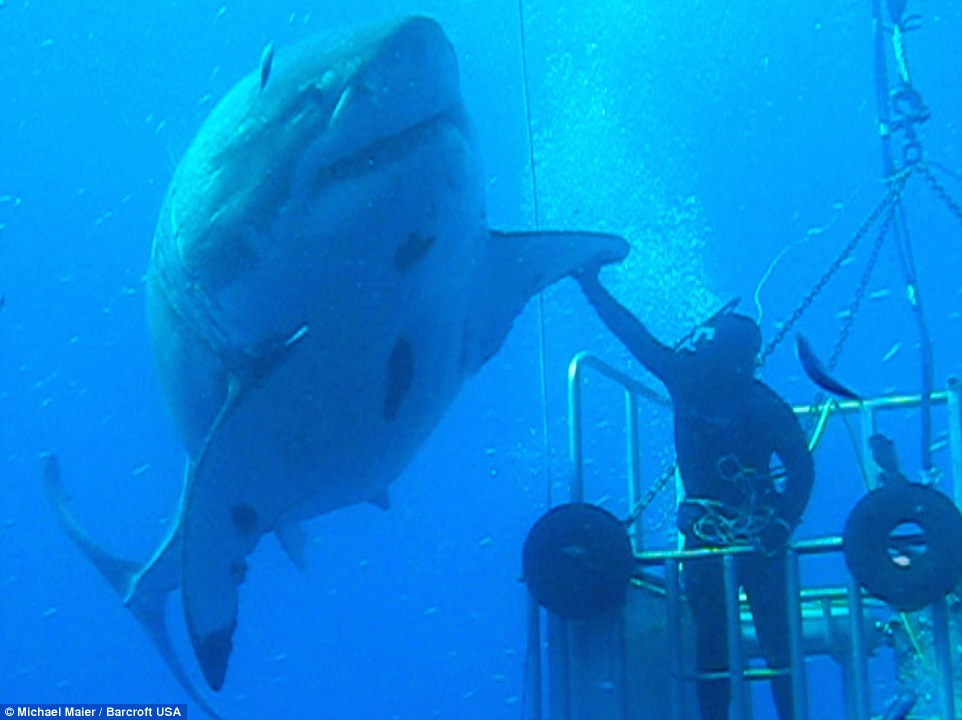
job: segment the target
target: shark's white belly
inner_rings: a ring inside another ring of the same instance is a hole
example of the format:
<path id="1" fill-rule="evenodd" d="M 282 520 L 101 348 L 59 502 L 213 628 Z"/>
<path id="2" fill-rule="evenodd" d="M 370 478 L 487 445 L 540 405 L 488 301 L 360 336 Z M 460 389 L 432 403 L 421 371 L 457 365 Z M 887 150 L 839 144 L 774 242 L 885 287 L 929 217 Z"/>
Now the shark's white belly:
<path id="1" fill-rule="evenodd" d="M 308 516 L 367 499 L 381 491 L 402 468 L 439 419 L 470 370 L 468 298 L 484 263 L 487 240 L 479 163 L 462 128 L 442 121 L 416 136 L 414 144 L 359 160 L 340 177 L 321 179 L 302 178 L 273 217 L 236 229 L 249 257 L 230 282 L 187 310 L 192 333 L 206 336 L 226 368 L 223 383 L 247 360 L 256 366 L 239 403 L 219 432 L 237 433 L 236 452 L 245 457 L 243 477 L 236 477 L 226 502 L 244 502 L 259 508 L 262 529 L 268 530 L 276 517 L 296 509 L 297 516 Z M 213 423 L 211 404 L 191 390 L 167 395 L 178 417 L 190 419 L 181 431 Z M 190 303 L 197 290 L 184 279 L 182 291 L 172 282 L 175 304 Z"/>

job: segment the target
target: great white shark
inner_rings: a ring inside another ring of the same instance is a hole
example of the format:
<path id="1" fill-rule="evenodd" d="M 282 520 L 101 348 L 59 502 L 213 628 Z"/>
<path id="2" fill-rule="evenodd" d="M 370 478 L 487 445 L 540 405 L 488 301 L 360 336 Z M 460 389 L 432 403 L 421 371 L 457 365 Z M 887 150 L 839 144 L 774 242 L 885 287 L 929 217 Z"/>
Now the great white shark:
<path id="1" fill-rule="evenodd" d="M 302 521 L 358 502 L 387 503 L 387 487 L 413 457 L 466 380 L 499 350 L 516 316 L 535 293 L 582 268 L 623 260 L 628 248 L 619 237 L 587 232 L 499 232 L 488 229 L 485 207 L 485 179 L 471 125 L 461 97 L 456 55 L 437 22 L 414 16 L 372 29 L 315 37 L 286 50 L 266 51 L 260 68 L 241 80 L 210 113 L 174 173 L 157 224 L 147 278 L 147 310 L 162 391 L 188 456 L 181 500 L 164 541 L 145 565 L 117 559 L 98 548 L 71 516 L 55 457 L 47 459 L 46 480 L 51 499 L 68 532 L 122 596 L 187 692 L 213 714 L 173 652 L 163 619 L 167 594 L 180 587 L 190 640 L 205 680 L 216 691 L 224 684 L 247 558 L 263 535 L 274 532 L 295 563 L 303 564 Z"/>

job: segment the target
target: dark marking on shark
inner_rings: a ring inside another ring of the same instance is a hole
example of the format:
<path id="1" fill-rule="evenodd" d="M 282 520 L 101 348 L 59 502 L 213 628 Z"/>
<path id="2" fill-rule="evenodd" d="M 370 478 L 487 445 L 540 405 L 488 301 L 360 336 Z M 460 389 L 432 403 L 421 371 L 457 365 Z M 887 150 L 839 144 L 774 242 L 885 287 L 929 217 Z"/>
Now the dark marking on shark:
<path id="1" fill-rule="evenodd" d="M 814 353 L 808 341 L 799 334 L 796 339 L 796 348 L 799 359 L 805 372 L 815 384 L 832 394 L 858 401 L 862 399 L 859 395 L 847 388 L 831 376 L 828 371 Z"/>
<path id="2" fill-rule="evenodd" d="M 390 354 L 387 364 L 387 383 L 383 409 L 384 417 L 388 420 L 392 420 L 396 415 L 411 386 L 414 375 L 414 356 L 409 342 L 402 337 L 396 343 Z"/>
<path id="3" fill-rule="evenodd" d="M 197 656 L 206 679 L 211 687 L 216 691 L 220 690 L 223 685 L 226 674 L 227 662 L 232 650 L 232 635 L 236 627 L 236 621 L 222 628 L 207 635 L 196 644 Z"/>
<path id="4" fill-rule="evenodd" d="M 258 515 L 256 511 L 244 502 L 231 507 L 231 516 L 235 526 L 242 536 L 248 537 L 256 532 L 258 520 Z"/>
<path id="5" fill-rule="evenodd" d="M 274 48 L 272 43 L 269 43 L 263 50 L 260 60 L 260 90 L 263 91 L 269 79 L 272 67 L 274 52 Z"/>
<path id="6" fill-rule="evenodd" d="M 435 243 L 437 238 L 433 235 L 423 235 L 413 231 L 396 249 L 394 263 L 397 270 L 402 273 L 409 271 L 412 267 L 424 259 Z"/>
<path id="7" fill-rule="evenodd" d="M 234 582 L 239 585 L 244 583 L 246 579 L 247 569 L 247 565 L 246 561 L 237 561 L 230 564 L 230 570 L 231 576 Z"/>

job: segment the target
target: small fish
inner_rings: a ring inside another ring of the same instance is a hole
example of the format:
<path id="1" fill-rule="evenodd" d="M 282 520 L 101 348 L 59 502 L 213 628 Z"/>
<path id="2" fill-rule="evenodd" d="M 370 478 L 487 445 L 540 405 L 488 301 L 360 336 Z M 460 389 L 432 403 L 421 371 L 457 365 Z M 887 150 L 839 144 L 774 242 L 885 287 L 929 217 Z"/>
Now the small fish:
<path id="1" fill-rule="evenodd" d="M 915 691 L 910 689 L 905 692 L 901 693 L 885 712 L 882 720 L 904 720 L 913 709 L 918 699 L 918 695 Z"/>
<path id="2" fill-rule="evenodd" d="M 274 54 L 274 47 L 272 43 L 269 43 L 263 50 L 260 60 L 260 89 L 263 90 L 267 83 L 271 72 Z"/>
<path id="3" fill-rule="evenodd" d="M 813 382 L 823 389 L 835 395 L 858 401 L 861 401 L 861 397 L 847 388 L 832 377 L 821 362 L 815 355 L 808 341 L 799 334 L 796 339 L 796 348 L 799 359 L 805 372 Z"/>
<path id="4" fill-rule="evenodd" d="M 887 362 L 893 358 L 899 351 L 902 346 L 902 342 L 896 342 L 885 354 L 882 359 L 882 363 Z"/>

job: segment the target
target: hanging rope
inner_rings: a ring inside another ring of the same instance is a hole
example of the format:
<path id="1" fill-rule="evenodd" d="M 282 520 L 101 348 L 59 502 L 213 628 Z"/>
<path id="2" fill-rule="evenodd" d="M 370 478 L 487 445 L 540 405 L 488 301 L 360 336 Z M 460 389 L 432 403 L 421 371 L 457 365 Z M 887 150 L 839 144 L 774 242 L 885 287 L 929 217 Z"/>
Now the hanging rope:
<path id="1" fill-rule="evenodd" d="M 890 209 L 900 196 L 911 169 L 904 176 L 900 176 L 898 180 L 865 219 L 842 250 L 815 284 L 798 304 L 789 317 L 778 329 L 773 337 L 760 353 L 759 364 L 763 364 L 784 340 L 811 305 L 854 251 L 861 241 L 878 220 L 883 213 Z"/>
<path id="2" fill-rule="evenodd" d="M 886 32 L 881 0 L 872 0 L 875 56 L 876 97 L 882 154 L 883 176 L 888 184 L 888 191 L 862 223 L 838 255 L 781 326 L 759 355 L 759 365 L 763 364 L 787 336 L 844 263 L 850 258 L 861 241 L 884 214 L 874 245 L 846 313 L 828 364 L 830 370 L 836 367 L 866 293 L 871 277 L 889 233 L 894 233 L 912 309 L 919 329 L 920 340 L 922 439 L 922 467 L 930 475 L 937 473 L 931 461 L 931 419 L 930 406 L 933 381 L 933 355 L 931 341 L 920 298 L 911 241 L 902 200 L 906 183 L 917 170 L 924 178 L 932 190 L 958 221 L 962 224 L 962 203 L 955 199 L 934 174 L 929 163 L 925 162 L 916 127 L 929 118 L 929 112 L 920 94 L 912 85 L 904 44 L 905 34 L 920 27 L 919 15 L 903 16 L 904 4 L 888 3 L 892 24 L 892 48 L 899 84 L 896 90 L 890 90 L 886 57 Z M 677 472 L 677 464 L 671 464 L 658 478 L 632 509 L 625 523 L 632 525 L 651 504 Z M 894 133 L 903 133 L 902 167 L 896 166 L 891 144 Z M 822 411 L 822 426 L 828 413 Z M 819 405 L 824 399 L 816 399 L 813 405 Z"/>
<path id="3" fill-rule="evenodd" d="M 844 316 L 842 327 L 828 362 L 828 369 L 833 371 L 836 367 L 845 344 L 848 339 L 856 316 L 861 306 L 862 301 L 867 290 L 869 282 L 892 223 L 893 213 L 889 212 L 878 233 L 868 260 L 861 276 L 852 300 Z"/>
<path id="4" fill-rule="evenodd" d="M 843 249 L 795 309 L 788 320 L 781 326 L 774 337 L 759 356 L 759 366 L 765 362 L 823 290 L 831 279 L 886 209 L 891 209 L 908 175 L 897 187 L 891 189 L 862 224 Z M 868 283 L 892 221 L 892 213 L 888 212 L 881 227 L 851 303 L 845 315 L 845 319 L 829 363 L 829 368 L 834 369 L 867 289 Z M 628 527 L 635 523 L 666 487 L 677 470 L 677 461 L 666 468 L 635 505 L 624 522 Z M 730 310 L 733 306 L 729 303 L 713 317 L 726 310 Z M 817 398 L 812 405 L 819 405 L 822 400 Z M 684 340 L 674 346 L 683 344 Z"/>
<path id="5" fill-rule="evenodd" d="M 533 219 L 535 231 L 541 229 L 538 185 L 534 148 L 533 129 L 530 108 L 530 95 L 528 79 L 527 51 L 523 0 L 518 1 L 518 13 L 524 108 L 532 190 Z M 546 505 L 552 507 L 553 481 L 551 469 L 549 433 L 549 419 L 546 358 L 546 334 L 544 292 L 538 294 L 540 388 L 542 404 L 542 432 L 543 444 L 542 448 L 543 466 L 547 485 L 546 494 Z"/>

